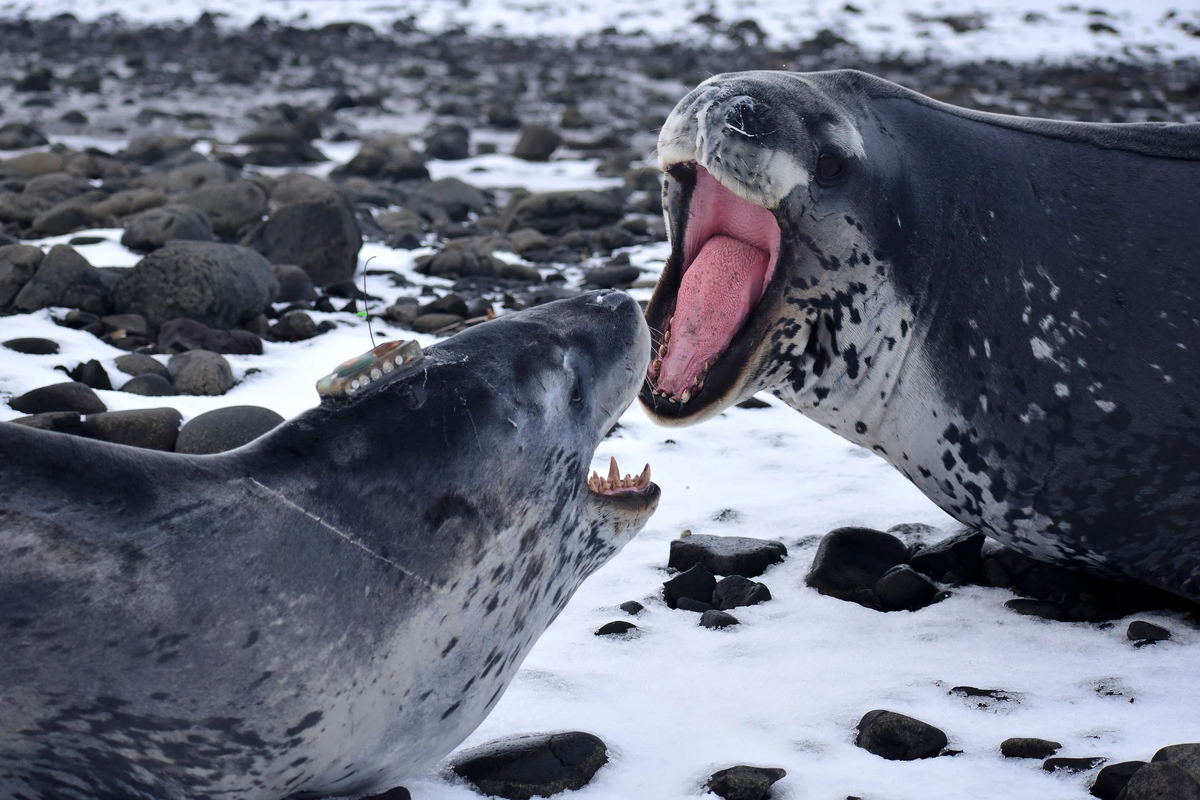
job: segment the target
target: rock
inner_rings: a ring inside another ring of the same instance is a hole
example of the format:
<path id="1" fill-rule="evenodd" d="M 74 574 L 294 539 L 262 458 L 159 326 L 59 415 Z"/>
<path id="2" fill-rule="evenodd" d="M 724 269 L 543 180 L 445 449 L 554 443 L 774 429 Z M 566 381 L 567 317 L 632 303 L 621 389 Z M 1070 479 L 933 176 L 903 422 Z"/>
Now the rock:
<path id="1" fill-rule="evenodd" d="M 267 190 L 258 181 L 241 179 L 225 184 L 208 185 L 178 198 L 179 203 L 195 207 L 204 213 L 211 221 L 213 232 L 224 241 L 232 241 L 250 224 L 259 222 L 267 214 L 269 197 Z"/>
<path id="2" fill-rule="evenodd" d="M 168 378 L 153 372 L 149 372 L 136 376 L 126 382 L 120 387 L 120 391 L 144 396 L 156 397 L 173 396 L 180 394 Z"/>
<path id="3" fill-rule="evenodd" d="M 13 339 L 3 342 L 1 346 L 19 353 L 34 355 L 51 355 L 59 353 L 59 345 L 54 341 L 42 338 L 28 337 Z"/>
<path id="4" fill-rule="evenodd" d="M 668 568 L 684 571 L 697 564 L 701 564 L 714 575 L 739 575 L 746 578 L 758 577 L 771 565 L 782 562 L 787 554 L 787 549 L 781 542 L 744 537 L 732 537 L 701 534 L 694 534 L 686 538 L 671 540 Z"/>
<path id="5" fill-rule="evenodd" d="M 1147 762 L 1139 761 L 1127 761 L 1105 766 L 1098 774 L 1090 789 L 1090 793 L 1101 800 L 1116 800 L 1135 772 Z"/>
<path id="6" fill-rule="evenodd" d="M 699 624 L 703 627 L 711 629 L 721 629 L 740 624 L 736 617 L 724 611 L 715 609 L 709 609 L 702 612 L 701 618 Z"/>
<path id="7" fill-rule="evenodd" d="M 274 299 L 278 292 L 278 285 L 272 265 L 258 253 L 240 246 L 211 242 L 173 242 L 145 256 L 117 285 L 112 295 L 112 304 L 117 311 L 140 313 L 153 325 L 159 326 L 171 319 L 186 317 L 218 329 L 229 329 L 260 314 Z"/>
<path id="8" fill-rule="evenodd" d="M 120 371 L 129 375 L 136 376 L 148 373 L 158 375 L 165 380 L 169 380 L 169 373 L 165 365 L 148 355 L 132 353 L 119 356 L 115 359 L 115 364 Z"/>
<path id="9" fill-rule="evenodd" d="M 143 136 L 131 139 L 124 151 L 125 158 L 138 164 L 147 165 L 156 164 L 180 153 L 190 151 L 194 142 L 192 139 L 175 136 Z"/>
<path id="10" fill-rule="evenodd" d="M 47 92 L 51 90 L 54 80 L 53 72 L 48 67 L 39 67 L 31 70 L 15 82 L 14 89 L 18 92 Z"/>
<path id="11" fill-rule="evenodd" d="M 421 307 L 422 313 L 440 313 L 451 314 L 466 318 L 470 314 L 466 300 L 456 293 L 449 293 Z"/>
<path id="12" fill-rule="evenodd" d="M 874 587 L 887 571 L 907 561 L 908 552 L 903 542 L 894 536 L 872 529 L 852 527 L 842 527 L 834 530 L 825 535 L 821 541 L 811 568 L 805 579 L 805 584 L 823 594 L 846 600 L 853 600 L 864 590 L 873 592 Z"/>
<path id="13" fill-rule="evenodd" d="M 901 564 L 892 568 L 881 577 L 874 589 L 884 611 L 898 611 L 902 610 L 915 611 L 932 603 L 937 595 L 938 589 L 934 584 L 907 564 Z"/>
<path id="14" fill-rule="evenodd" d="M 83 435 L 104 441 L 155 450 L 170 451 L 174 449 L 182 420 L 181 414 L 175 408 L 156 408 L 106 412 L 89 415 L 83 422 L 82 429 Z"/>
<path id="15" fill-rule="evenodd" d="M 520 228 L 507 233 L 507 239 L 512 243 L 516 253 L 523 254 L 531 251 L 547 249 L 550 245 L 549 240 L 538 230 L 531 228 Z"/>
<path id="16" fill-rule="evenodd" d="M 93 359 L 76 366 L 69 374 L 72 380 L 83 384 L 95 390 L 112 390 L 112 385 L 108 374 L 99 361 Z"/>
<path id="17" fill-rule="evenodd" d="M 167 196 L 160 192 L 140 188 L 120 191 L 99 202 L 92 205 L 88 211 L 94 222 L 108 224 L 114 227 L 117 219 L 163 205 L 167 202 Z"/>
<path id="18" fill-rule="evenodd" d="M 727 610 L 733 608 L 754 605 L 770 600 L 771 596 L 769 590 L 764 584 L 752 581 L 739 575 L 731 575 L 716 583 L 712 596 L 712 605 L 718 610 Z"/>
<path id="19" fill-rule="evenodd" d="M 469 750 L 458 756 L 451 765 L 454 772 L 474 784 L 482 794 L 515 800 L 526 800 L 535 796 L 551 796 L 563 791 L 581 789 L 608 760 L 606 746 L 602 740 L 591 734 L 580 732 L 564 732 L 549 734 L 528 734 L 494 741 Z"/>
<path id="20" fill-rule="evenodd" d="M 710 606 L 716 586 L 716 580 L 701 563 L 694 566 L 663 583 L 664 596 L 669 608 L 678 608 L 680 600 L 685 598 L 700 602 Z"/>
<path id="21" fill-rule="evenodd" d="M 1021 615 L 1030 616 L 1056 621 L 1066 621 L 1068 609 L 1057 603 L 1046 601 L 1021 598 L 1016 598 L 1004 602 L 1006 607 Z"/>
<path id="22" fill-rule="evenodd" d="M 30 225 L 29 238 L 40 238 L 63 235 L 89 227 L 92 220 L 90 209 L 91 202 L 105 198 L 104 193 L 96 192 L 85 196 L 60 203 L 35 217 Z"/>
<path id="23" fill-rule="evenodd" d="M 291 167 L 324 162 L 330 160 L 310 142 L 297 137 L 290 140 L 256 145 L 240 158 L 244 163 L 268 167 Z"/>
<path id="24" fill-rule="evenodd" d="M 318 335 L 322 331 L 307 313 L 300 311 L 293 311 L 285 315 L 276 323 L 269 328 L 269 336 L 277 341 L 295 342 L 309 339 Z"/>
<path id="25" fill-rule="evenodd" d="M 197 416 L 184 425 L 175 444 L 175 452 L 194 454 L 208 454 L 228 451 L 246 444 L 271 430 L 283 422 L 284 418 L 272 410 L 255 406 L 232 406 L 207 412 Z"/>
<path id="26" fill-rule="evenodd" d="M 682 597 L 678 599 L 676 607 L 681 610 L 702 614 L 713 609 L 712 605 L 708 602 L 687 597 Z"/>
<path id="27" fill-rule="evenodd" d="M 72 381 L 38 388 L 10 400 L 8 405 L 15 410 L 27 414 L 38 414 L 65 411 L 87 414 L 99 413 L 108 409 L 91 388 L 81 383 Z"/>
<path id="28" fill-rule="evenodd" d="M 1172 637 L 1170 632 L 1166 629 L 1154 624 L 1140 620 L 1133 620 L 1127 628 L 1127 638 L 1140 646 L 1168 640 Z"/>
<path id="29" fill-rule="evenodd" d="M 44 257 L 44 253 L 39 247 L 21 244 L 11 244 L 0 247 L 0 309 L 8 308 L 19 292 L 35 274 Z"/>
<path id="30" fill-rule="evenodd" d="M 104 282 L 98 270 L 93 267 L 73 248 L 67 245 L 55 245 L 44 257 L 35 273 L 14 298 L 13 307 L 26 313 L 52 306 L 75 308 L 100 315 L 106 311 Z"/>
<path id="31" fill-rule="evenodd" d="M 407 297 L 401 297 L 392 305 L 386 308 L 384 312 L 384 317 L 395 324 L 410 328 L 415 321 L 421 314 L 420 308 L 415 298 Z"/>
<path id="32" fill-rule="evenodd" d="M 464 321 L 464 317 L 453 314 L 441 313 L 422 314 L 414 319 L 412 326 L 413 330 L 420 333 L 432 333 Z"/>
<path id="33" fill-rule="evenodd" d="M 277 264 L 275 268 L 276 277 L 280 287 L 276 302 L 286 303 L 305 302 L 314 300 L 319 296 L 307 272 L 297 266 L 288 264 Z"/>
<path id="34" fill-rule="evenodd" d="M 25 183 L 23 194 L 40 197 L 56 204 L 89 193 L 93 188 L 87 180 L 62 171 L 58 171 L 33 177 Z"/>
<path id="35" fill-rule="evenodd" d="M 934 757 L 947 745 L 947 736 L 936 727 L 899 713 L 885 710 L 873 710 L 864 715 L 858 725 L 857 746 L 888 760 L 910 760 Z"/>
<path id="36" fill-rule="evenodd" d="M 425 137 L 425 153 L 428 157 L 441 160 L 460 160 L 470 157 L 470 133 L 463 125 L 451 123 L 437 126 L 430 134 Z"/>
<path id="37" fill-rule="evenodd" d="M 1200 743 L 1187 743 L 1167 746 L 1158 750 L 1152 758 L 1152 762 L 1160 762 L 1173 764 L 1187 772 L 1200 783 Z"/>
<path id="38" fill-rule="evenodd" d="M 1086 757 L 1080 758 L 1057 757 L 1046 759 L 1042 765 L 1043 771 L 1052 772 L 1062 771 L 1068 773 L 1086 772 L 1104 763 L 1106 759 L 1102 757 Z"/>
<path id="39" fill-rule="evenodd" d="M 137 182 L 143 188 L 163 192 L 169 195 L 175 195 L 194 191 L 204 186 L 225 184 L 238 180 L 239 174 L 237 170 L 222 162 L 209 160 L 198 154 L 188 154 L 188 161 L 165 171 L 146 173 Z"/>
<path id="40" fill-rule="evenodd" d="M 982 532 L 972 529 L 966 529 L 940 542 L 917 548 L 910 559 L 911 567 L 937 581 L 945 582 L 947 573 L 955 573 L 961 580 L 973 580 L 978 575 L 982 560 L 981 551 L 986 538 Z"/>
<path id="41" fill-rule="evenodd" d="M 584 281 L 587 286 L 604 289 L 609 289 L 621 287 L 628 287 L 639 279 L 642 270 L 635 266 L 603 266 L 586 270 L 584 274 Z"/>
<path id="42" fill-rule="evenodd" d="M 375 217 L 375 222 L 387 235 L 387 244 L 391 247 L 401 249 L 414 249 L 420 246 L 425 236 L 426 224 L 423 218 L 419 215 L 407 210 L 402 209 L 397 211 L 384 213 Z"/>
<path id="43" fill-rule="evenodd" d="M 444 209 L 450 220 L 460 222 L 467 219 L 471 212 L 482 214 L 486 208 L 486 199 L 480 190 L 456 178 L 448 177 L 425 185 L 418 190 L 417 197 L 435 203 Z"/>
<path id="44" fill-rule="evenodd" d="M 607 623 L 596 630 L 594 635 L 601 636 L 624 634 L 632 630 L 637 630 L 639 627 L 629 621 L 618 620 Z"/>
<path id="45" fill-rule="evenodd" d="M 427 154 L 415 151 L 409 146 L 407 137 L 397 135 L 378 139 L 364 140 L 358 153 L 344 166 L 334 170 L 333 176 L 358 176 L 393 180 L 428 179 L 429 174 L 425 164 Z"/>
<path id="46" fill-rule="evenodd" d="M 206 215 L 198 209 L 188 205 L 172 204 L 158 207 L 140 213 L 125 223 L 125 231 L 121 240 L 122 245 L 138 252 L 146 252 L 155 250 L 174 240 L 183 240 L 208 242 L 214 239 L 213 225 Z"/>
<path id="47" fill-rule="evenodd" d="M 19 122 L 11 122 L 0 127 L 0 149 L 5 151 L 26 149 L 44 146 L 50 143 L 37 128 L 27 123 Z"/>
<path id="48" fill-rule="evenodd" d="M 1118 800 L 1200 800 L 1200 783 L 1183 769 L 1169 763 L 1152 761 L 1136 771 L 1118 796 Z"/>
<path id="49" fill-rule="evenodd" d="M 1004 740 L 1000 746 L 1001 753 L 1005 758 L 1044 759 L 1055 754 L 1062 747 L 1060 743 L 1037 738 L 1016 737 Z"/>
<path id="50" fill-rule="evenodd" d="M 508 230 L 532 228 L 543 233 L 556 234 L 572 227 L 589 230 L 619 221 L 623 213 L 621 199 L 613 193 L 583 190 L 575 190 L 533 194 L 520 201 L 513 211 Z"/>
<path id="51" fill-rule="evenodd" d="M 404 787 L 395 787 L 385 792 L 363 798 L 363 800 L 411 800 L 411 793 Z"/>
<path id="52" fill-rule="evenodd" d="M 711 775 L 706 783 L 706 790 L 726 800 L 764 800 L 768 797 L 771 786 L 787 775 L 783 768 L 768 768 L 740 765 L 730 768 L 721 770 Z"/>
<path id="53" fill-rule="evenodd" d="M 224 394 L 234 385 L 232 370 L 227 360 L 217 353 L 201 350 L 195 350 L 172 356 L 167 365 L 175 389 L 181 394 L 214 396 Z"/>
<path id="54" fill-rule="evenodd" d="M 46 412 L 12 419 L 12 423 L 19 424 L 38 429 L 74 435 L 82 435 L 82 420 L 79 412 Z"/>
<path id="55" fill-rule="evenodd" d="M 104 315 L 99 321 L 106 332 L 110 334 L 120 333 L 124 335 L 131 335 L 148 339 L 151 335 L 150 325 L 141 314 L 125 313 L 119 314 Z"/>
<path id="56" fill-rule="evenodd" d="M 562 142 L 562 137 L 554 130 L 544 125 L 530 124 L 522 127 L 518 141 L 514 148 L 513 156 L 527 161 L 540 162 L 548 161 L 550 157 Z"/>
<path id="57" fill-rule="evenodd" d="M 242 244 L 263 254 L 271 263 L 297 265 L 309 274 L 316 286 L 323 286 L 353 279 L 357 265 L 357 256 L 362 244 L 362 238 L 353 212 L 344 199 L 332 192 L 318 199 L 282 206 L 265 221 L 254 227 L 242 240 Z"/>
<path id="58" fill-rule="evenodd" d="M 214 330 L 194 320 L 183 318 L 178 318 L 164 323 L 160 328 L 157 339 L 157 349 L 163 353 L 177 354 L 191 350 L 203 350 L 224 354 L 261 355 L 263 351 L 262 340 L 254 334 L 245 330 Z"/>
<path id="59" fill-rule="evenodd" d="M 621 610 L 631 615 L 636 616 L 640 614 L 644 610 L 644 606 L 637 601 L 631 601 L 622 602 L 619 607 Z"/>

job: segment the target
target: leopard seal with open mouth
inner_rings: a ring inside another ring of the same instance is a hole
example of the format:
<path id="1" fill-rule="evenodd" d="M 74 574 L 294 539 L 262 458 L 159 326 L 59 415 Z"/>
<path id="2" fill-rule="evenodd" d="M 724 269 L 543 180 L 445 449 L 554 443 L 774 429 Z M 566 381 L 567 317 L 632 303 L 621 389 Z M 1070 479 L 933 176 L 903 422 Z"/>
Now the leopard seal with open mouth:
<path id="1" fill-rule="evenodd" d="M 531 647 L 587 576 L 607 561 L 643 526 L 660 498 L 648 476 L 587 475 L 595 449 L 633 399 L 645 371 L 650 338 L 639 305 L 621 292 L 599 292 L 500 317 L 428 348 L 389 344 L 344 365 L 320 384 L 322 403 L 240 449 L 208 457 L 159 453 L 0 423 L 0 797 L 30 800 L 278 800 L 284 797 L 360 796 L 386 790 L 436 762 L 465 738 L 493 708 Z"/>
<path id="2" fill-rule="evenodd" d="M 862 72 L 821 73 L 752 72 L 717 75 L 680 101 L 662 129 L 658 146 L 672 251 L 648 308 L 655 352 L 640 399 L 654 419 L 665 424 L 695 424 L 759 390 L 770 390 L 793 408 L 889 461 L 947 513 L 1033 556 L 1140 581 L 1200 601 L 1200 399 L 1200 124 L 1078 124 L 984 113 L 950 106 Z"/>

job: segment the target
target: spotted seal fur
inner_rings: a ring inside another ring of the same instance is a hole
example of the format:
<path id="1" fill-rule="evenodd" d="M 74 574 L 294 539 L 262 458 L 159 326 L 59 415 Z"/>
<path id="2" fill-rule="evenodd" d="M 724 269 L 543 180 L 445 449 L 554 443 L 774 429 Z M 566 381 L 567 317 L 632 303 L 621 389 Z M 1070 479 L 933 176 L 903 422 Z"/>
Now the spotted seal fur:
<path id="1" fill-rule="evenodd" d="M 1200 124 L 1094 124 L 1020 118 L 956 108 L 858 71 L 819 73 L 752 72 L 713 76 L 685 97 L 666 121 L 658 145 L 673 249 L 646 314 L 656 337 L 648 382 L 639 396 L 653 417 L 667 425 L 699 422 L 759 390 L 770 390 L 803 414 L 885 458 L 949 514 L 1033 556 L 1131 578 L 1200 601 L 1200 400 Z"/>
<path id="2" fill-rule="evenodd" d="M 323 380 L 323 403 L 240 449 L 208 457 L 158 453 L 0 422 L 0 797 L 33 800 L 274 800 L 286 797 L 360 796 L 385 790 L 433 764 L 464 739 L 496 704 L 527 652 L 583 581 L 640 529 L 657 504 L 660 490 L 647 479 L 588 479 L 593 451 L 634 397 L 646 369 L 649 336 L 638 305 L 623 293 L 600 292 L 550 304 L 478 326 L 427 349 L 385 345 Z"/>

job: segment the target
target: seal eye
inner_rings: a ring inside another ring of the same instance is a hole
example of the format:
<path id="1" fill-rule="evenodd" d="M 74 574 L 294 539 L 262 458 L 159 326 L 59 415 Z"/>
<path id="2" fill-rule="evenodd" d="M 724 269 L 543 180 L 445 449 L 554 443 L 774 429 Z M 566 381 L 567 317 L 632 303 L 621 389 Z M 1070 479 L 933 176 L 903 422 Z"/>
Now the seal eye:
<path id="1" fill-rule="evenodd" d="M 844 176 L 845 170 L 843 160 L 838 155 L 828 152 L 824 152 L 819 155 L 817 163 L 817 172 L 819 181 L 825 184 L 831 184 L 836 182 Z"/>

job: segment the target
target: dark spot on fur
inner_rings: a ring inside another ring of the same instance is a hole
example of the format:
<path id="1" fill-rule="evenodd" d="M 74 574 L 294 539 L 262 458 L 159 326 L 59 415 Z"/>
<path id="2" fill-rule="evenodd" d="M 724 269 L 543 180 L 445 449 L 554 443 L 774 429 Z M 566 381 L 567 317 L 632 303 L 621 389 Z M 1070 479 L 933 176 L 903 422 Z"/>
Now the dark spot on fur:
<path id="1" fill-rule="evenodd" d="M 448 644 L 441 654 L 441 657 L 444 658 L 452 651 L 459 641 L 457 637 L 453 637 Z"/>
<path id="2" fill-rule="evenodd" d="M 323 718 L 323 713 L 320 711 L 313 711 L 308 714 L 295 726 L 286 730 L 286 736 L 291 737 L 295 736 L 304 731 L 317 725 Z"/>
<path id="3" fill-rule="evenodd" d="M 441 715 L 441 719 L 444 720 L 460 706 L 461 702 L 460 700 L 452 705 Z"/>

